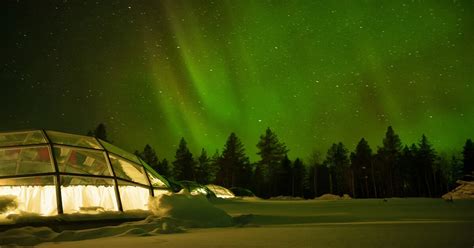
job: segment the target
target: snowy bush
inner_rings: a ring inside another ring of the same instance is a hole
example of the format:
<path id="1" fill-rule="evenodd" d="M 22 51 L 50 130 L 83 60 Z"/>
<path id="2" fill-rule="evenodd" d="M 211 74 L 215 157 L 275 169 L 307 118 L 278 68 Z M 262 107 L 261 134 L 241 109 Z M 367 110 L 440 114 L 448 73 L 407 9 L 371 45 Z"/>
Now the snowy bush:
<path id="1" fill-rule="evenodd" d="M 0 196 L 0 214 L 15 210 L 18 206 L 17 199 L 17 197 L 12 195 L 2 195 L 4 196 Z"/>

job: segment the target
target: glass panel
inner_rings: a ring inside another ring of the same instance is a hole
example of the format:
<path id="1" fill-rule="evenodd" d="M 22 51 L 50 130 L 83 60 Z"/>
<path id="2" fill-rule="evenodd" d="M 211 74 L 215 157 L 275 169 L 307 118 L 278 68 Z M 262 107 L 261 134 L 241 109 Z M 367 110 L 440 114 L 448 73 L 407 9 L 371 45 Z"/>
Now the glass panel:
<path id="1" fill-rule="evenodd" d="M 137 157 L 133 154 L 123 150 L 123 149 L 117 147 L 105 141 L 101 140 L 100 141 L 101 143 L 107 151 L 111 152 L 122 157 L 135 162 L 139 164 L 140 162 Z"/>
<path id="2" fill-rule="evenodd" d="M 142 187 L 125 182 L 119 180 L 118 185 L 119 183 L 119 188 L 120 196 L 122 203 L 123 210 L 132 210 L 137 209 L 148 210 L 148 201 L 150 196 L 150 192 L 148 188 Z"/>
<path id="3" fill-rule="evenodd" d="M 42 131 L 25 131 L 23 132 L 18 132 L 0 133 L 0 146 L 10 146 L 19 145 L 40 144 L 47 143 L 47 141 L 43 135 Z"/>
<path id="4" fill-rule="evenodd" d="M 127 160 L 122 159 L 119 157 L 112 154 L 109 154 L 112 165 L 116 176 L 120 178 L 132 181 L 146 185 L 149 185 L 148 181 L 144 173 L 143 172 L 143 167 L 140 165 L 131 162 Z"/>
<path id="5" fill-rule="evenodd" d="M 60 172 L 100 175 L 108 176 L 112 175 L 109 167 L 106 161 L 106 157 L 105 152 L 101 151 L 88 150 L 57 146 L 54 146 L 54 155 L 56 159 L 58 166 Z"/>
<path id="6" fill-rule="evenodd" d="M 45 176 L 41 177 L 35 177 L 4 179 L 0 179 L 0 196 L 13 196 L 12 200 L 16 200 L 18 204 L 18 208 L 12 208 L 5 214 L 16 213 L 20 213 L 20 211 L 34 213 L 42 215 L 53 215 L 57 214 L 56 191 L 54 180 L 54 176 Z"/>
<path id="7" fill-rule="evenodd" d="M 147 173 L 150 179 L 152 186 L 157 187 L 167 187 L 167 186 L 160 178 L 156 177 L 153 175 L 148 171 L 147 172 Z"/>
<path id="8" fill-rule="evenodd" d="M 64 213 L 98 213 L 106 211 L 118 211 L 117 201 L 115 191 L 114 183 L 113 179 L 108 179 L 84 177 L 66 176 L 61 176 L 61 190 L 63 209 Z"/>
<path id="9" fill-rule="evenodd" d="M 41 173 L 54 172 L 54 166 L 50 157 L 50 151 L 48 146 L 39 146 L 37 147 L 28 147 L 8 148 L 0 149 L 0 175 L 5 176 L 19 175 Z"/>
<path id="10" fill-rule="evenodd" d="M 236 196 L 228 189 L 221 186 L 209 184 L 205 186 L 214 193 L 217 197 L 222 198 L 232 198 Z"/>
<path id="11" fill-rule="evenodd" d="M 140 160 L 141 164 L 144 166 L 150 179 L 152 186 L 157 187 L 164 187 L 169 188 L 170 186 L 167 180 L 159 174 L 150 166 L 144 161 L 141 158 Z"/>
<path id="12" fill-rule="evenodd" d="M 53 143 L 60 144 L 70 145 L 74 146 L 85 147 L 89 148 L 102 149 L 102 148 L 95 138 L 85 136 L 70 134 L 60 132 L 52 131 L 46 131 L 47 134 Z"/>

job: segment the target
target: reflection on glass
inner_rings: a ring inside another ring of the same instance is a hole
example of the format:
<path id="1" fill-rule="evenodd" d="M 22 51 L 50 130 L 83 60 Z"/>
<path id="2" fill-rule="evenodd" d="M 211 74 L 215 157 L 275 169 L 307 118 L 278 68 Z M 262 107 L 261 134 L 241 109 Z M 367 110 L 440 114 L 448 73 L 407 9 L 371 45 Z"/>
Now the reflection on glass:
<path id="1" fill-rule="evenodd" d="M 217 196 L 215 197 L 224 198 L 233 198 L 236 196 L 228 189 L 218 185 L 209 184 L 205 186 Z"/>
<path id="2" fill-rule="evenodd" d="M 166 187 L 166 185 L 160 178 L 156 177 L 153 175 L 148 171 L 147 172 L 147 173 L 150 179 L 150 181 L 153 187 Z"/>
<path id="3" fill-rule="evenodd" d="M 25 131 L 21 132 L 18 132 L 0 133 L 0 146 L 6 146 L 23 145 L 38 144 L 42 144 L 47 143 L 47 142 L 43 135 L 42 131 Z"/>
<path id="4" fill-rule="evenodd" d="M 0 175 L 5 176 L 19 175 L 41 173 L 54 172 L 54 166 L 50 157 L 49 146 L 39 146 L 37 147 L 28 147 L 8 148 L 0 149 Z"/>
<path id="5" fill-rule="evenodd" d="M 139 164 L 140 162 L 137 157 L 137 156 L 111 144 L 105 141 L 101 140 L 100 141 L 101 143 L 107 151 L 108 151 L 122 157 L 137 163 Z"/>
<path id="6" fill-rule="evenodd" d="M 141 165 L 133 163 L 127 160 L 121 159 L 120 157 L 110 154 L 109 153 L 110 157 L 111 163 L 115 172 L 116 176 L 120 178 L 132 181 L 146 185 L 149 185 L 148 181 L 143 172 L 143 169 Z"/>
<path id="7" fill-rule="evenodd" d="M 109 167 L 106 161 L 106 157 L 105 152 L 101 151 L 88 150 L 57 146 L 54 146 L 54 155 L 56 159 L 60 173 L 61 172 L 100 175 L 108 176 L 112 175 Z"/>
<path id="8" fill-rule="evenodd" d="M 86 136 L 76 135 L 53 131 L 46 131 L 47 135 L 51 139 L 52 143 L 58 144 L 62 144 L 76 146 L 90 148 L 98 149 L 102 149 L 100 145 L 95 138 L 90 137 Z"/>

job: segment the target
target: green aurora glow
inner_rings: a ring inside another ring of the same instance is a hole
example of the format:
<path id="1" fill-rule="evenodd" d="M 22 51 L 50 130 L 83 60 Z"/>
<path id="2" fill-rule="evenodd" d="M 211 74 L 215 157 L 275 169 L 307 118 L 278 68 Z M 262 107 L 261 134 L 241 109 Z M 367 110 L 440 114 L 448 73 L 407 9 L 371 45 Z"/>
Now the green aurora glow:
<path id="1" fill-rule="evenodd" d="M 109 128 L 109 135 L 115 143 L 130 150 L 141 149 L 147 142 L 156 148 L 160 157 L 172 158 L 180 137 L 184 136 L 196 154 L 203 146 L 210 153 L 221 148 L 230 132 L 235 132 L 243 141 L 251 158 L 256 158 L 256 142 L 266 128 L 271 127 L 288 146 L 291 157 L 307 158 L 314 148 L 323 152 L 334 142 L 343 141 L 351 151 L 359 139 L 364 136 L 373 148 L 380 144 L 387 126 L 392 125 L 404 143 L 416 142 L 424 132 L 438 150 L 459 150 L 466 138 L 474 136 L 474 41 L 474 1 L 234 1 L 122 1 L 107 5 L 93 1 L 78 1 L 57 3 L 2 1 L 1 25 L 6 34 L 2 40 L 1 76 L 2 92 L 2 120 L 1 129 L 44 128 L 83 133 L 100 122 L 105 122 Z"/>

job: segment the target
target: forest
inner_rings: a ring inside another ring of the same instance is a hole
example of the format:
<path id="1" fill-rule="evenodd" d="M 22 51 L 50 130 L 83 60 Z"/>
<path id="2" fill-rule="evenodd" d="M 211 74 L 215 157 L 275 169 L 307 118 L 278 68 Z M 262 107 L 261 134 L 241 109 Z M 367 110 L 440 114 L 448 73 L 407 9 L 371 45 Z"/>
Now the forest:
<path id="1" fill-rule="evenodd" d="M 382 145 L 373 150 L 365 139 L 361 138 L 354 150 L 350 151 L 342 142 L 332 144 L 324 155 L 316 151 L 312 153 L 307 162 L 300 158 L 291 159 L 287 156 L 289 149 L 269 127 L 261 136 L 257 144 L 259 161 L 250 161 L 242 142 L 234 132 L 230 134 L 221 152 L 210 154 L 203 148 L 198 156 L 194 156 L 188 147 L 185 139 L 181 138 L 173 161 L 158 158 L 156 151 L 148 143 L 142 150 L 134 152 L 162 175 L 173 180 L 189 180 L 204 184 L 217 184 L 228 188 L 237 187 L 249 189 L 262 198 L 285 196 L 312 198 L 328 193 L 337 195 L 348 194 L 354 198 L 422 197 L 439 197 L 454 188 L 458 179 L 471 179 L 474 168 L 474 145 L 471 139 L 467 139 L 459 154 L 437 153 L 424 133 L 416 144 L 403 144 L 393 128 L 389 125 L 382 140 Z M 94 131 L 89 131 L 88 135 L 107 140 L 105 124 L 99 124 Z"/>

